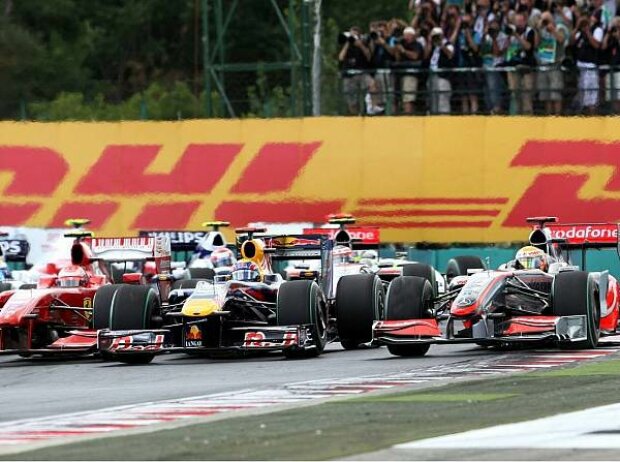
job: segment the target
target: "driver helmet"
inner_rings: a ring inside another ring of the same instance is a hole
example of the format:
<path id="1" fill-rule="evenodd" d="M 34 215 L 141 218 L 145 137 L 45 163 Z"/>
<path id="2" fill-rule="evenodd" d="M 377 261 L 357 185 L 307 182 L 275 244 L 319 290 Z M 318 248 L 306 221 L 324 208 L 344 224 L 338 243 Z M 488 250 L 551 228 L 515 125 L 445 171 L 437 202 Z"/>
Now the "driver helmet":
<path id="1" fill-rule="evenodd" d="M 542 250 L 533 246 L 525 246 L 518 251 L 515 258 L 517 266 L 524 269 L 539 269 L 546 272 L 548 268 L 548 259 L 546 253 Z"/>
<path id="2" fill-rule="evenodd" d="M 220 248 L 214 250 L 209 258 L 213 268 L 232 267 L 235 263 L 235 258 L 233 253 L 230 249 L 226 248 Z"/>
<path id="3" fill-rule="evenodd" d="M 377 265 L 378 261 L 378 255 L 377 251 L 373 250 L 363 250 L 359 255 L 359 262 L 364 265 L 371 267 Z"/>
<path id="4" fill-rule="evenodd" d="M 57 285 L 61 287 L 75 287 L 86 286 L 89 280 L 87 272 L 83 268 L 79 266 L 70 266 L 62 269 L 58 274 Z"/>
<path id="5" fill-rule="evenodd" d="M 335 245 L 333 251 L 333 255 L 337 262 L 344 263 L 348 263 L 352 262 L 353 252 L 351 248 L 347 246 L 343 245 Z"/>
<path id="6" fill-rule="evenodd" d="M 378 255 L 377 251 L 373 250 L 365 250 L 361 252 L 360 257 L 361 259 L 366 260 L 370 260 L 374 261 L 378 260 Z"/>
<path id="7" fill-rule="evenodd" d="M 259 266 L 255 263 L 251 261 L 239 261 L 234 265 L 231 276 L 233 280 L 240 281 L 261 281 L 261 275 Z"/>

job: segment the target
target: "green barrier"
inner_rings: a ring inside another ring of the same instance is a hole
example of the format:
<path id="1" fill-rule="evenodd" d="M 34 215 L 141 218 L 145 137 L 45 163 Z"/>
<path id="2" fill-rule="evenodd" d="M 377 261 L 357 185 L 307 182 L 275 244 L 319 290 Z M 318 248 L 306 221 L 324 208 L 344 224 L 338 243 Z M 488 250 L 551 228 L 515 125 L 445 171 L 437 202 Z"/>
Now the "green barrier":
<path id="1" fill-rule="evenodd" d="M 480 257 L 486 264 L 488 268 L 494 269 L 513 259 L 520 246 L 513 246 L 502 248 L 483 246 L 471 247 L 456 247 L 429 249 L 421 249 L 414 247 L 408 248 L 407 259 L 432 265 L 441 272 L 445 272 L 448 260 L 461 255 L 475 255 Z M 586 252 L 586 271 L 600 271 L 609 270 L 611 274 L 620 278 L 620 259 L 615 249 L 591 249 Z M 571 251 L 570 258 L 573 264 L 582 267 L 582 256 L 581 251 Z"/>

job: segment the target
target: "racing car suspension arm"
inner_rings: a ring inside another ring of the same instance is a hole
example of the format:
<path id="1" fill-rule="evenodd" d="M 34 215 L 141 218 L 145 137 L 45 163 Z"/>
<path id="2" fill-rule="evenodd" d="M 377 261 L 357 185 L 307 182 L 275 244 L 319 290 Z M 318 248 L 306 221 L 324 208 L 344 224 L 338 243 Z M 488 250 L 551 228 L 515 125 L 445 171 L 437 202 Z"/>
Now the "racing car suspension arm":
<path id="1" fill-rule="evenodd" d="M 438 316 L 439 315 L 450 308 L 451 303 L 458 295 L 461 289 L 456 289 L 441 295 L 437 297 L 433 300 L 434 307 L 436 304 L 440 305 L 436 308 L 433 308 L 434 316 Z"/>
<path id="2" fill-rule="evenodd" d="M 50 309 L 61 310 L 66 310 L 73 311 L 77 315 L 86 321 L 90 321 L 90 317 L 83 313 L 93 313 L 93 308 L 71 306 L 61 300 L 57 298 L 52 298 L 52 304 L 50 305 Z M 55 304 L 59 303 L 60 305 Z"/>
<path id="3" fill-rule="evenodd" d="M 517 276 L 513 276 L 513 279 L 517 280 L 521 285 L 513 284 L 512 280 L 508 280 L 506 284 L 508 286 L 518 288 L 529 291 L 529 292 L 533 294 L 537 294 L 548 299 L 549 295 L 547 292 L 539 291 L 535 289 L 534 289 L 528 285 L 521 279 Z"/>
<path id="4" fill-rule="evenodd" d="M 549 297 L 546 293 L 544 296 L 539 293 L 534 293 L 528 290 L 521 287 L 515 285 L 507 284 L 509 290 L 506 291 L 507 294 L 514 293 L 542 302 L 546 308 L 549 304 Z"/>

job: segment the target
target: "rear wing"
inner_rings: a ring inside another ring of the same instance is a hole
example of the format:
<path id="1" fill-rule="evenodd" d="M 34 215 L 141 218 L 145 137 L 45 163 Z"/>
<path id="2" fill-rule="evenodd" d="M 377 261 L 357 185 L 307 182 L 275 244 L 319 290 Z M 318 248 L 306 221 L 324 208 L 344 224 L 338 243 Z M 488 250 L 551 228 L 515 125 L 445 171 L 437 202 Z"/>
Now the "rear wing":
<path id="1" fill-rule="evenodd" d="M 208 232 L 203 230 L 199 231 L 171 230 L 140 230 L 138 234 L 141 237 L 166 237 L 170 239 L 171 251 L 176 252 L 180 252 L 184 251 L 193 252 Z"/>
<path id="2" fill-rule="evenodd" d="M 620 224 L 614 223 L 571 224 L 561 224 L 555 223 L 545 227 L 551 240 L 560 243 L 561 246 L 572 247 L 609 248 L 618 247 L 618 231 Z"/>
<path id="3" fill-rule="evenodd" d="M 112 262 L 115 261 L 155 261 L 158 273 L 166 273 L 170 271 L 171 249 L 170 237 L 165 236 L 157 237 L 125 237 L 103 238 L 90 238 L 87 240 L 96 259 Z"/>
<path id="4" fill-rule="evenodd" d="M 265 250 L 273 260 L 283 259 L 290 260 L 298 259 L 302 260 L 309 259 L 321 259 L 325 254 L 333 249 L 333 241 L 325 235 L 321 234 L 304 234 L 300 235 L 290 235 L 263 237 L 265 244 Z"/>
<path id="5" fill-rule="evenodd" d="M 620 223 L 557 223 L 557 219 L 553 217 L 545 217 L 541 218 L 532 218 L 527 221 L 535 225 L 530 237 L 530 244 L 539 246 L 543 245 L 547 246 L 549 251 L 553 245 L 557 245 L 560 249 L 571 250 L 581 250 L 582 258 L 582 268 L 586 268 L 586 255 L 588 249 L 596 249 L 615 248 L 620 259 Z"/>
<path id="6" fill-rule="evenodd" d="M 0 240 L 0 247 L 2 251 L 2 254 L 7 262 L 26 262 L 28 255 L 30 251 L 30 245 L 28 241 L 23 239 L 16 239 L 4 238 Z"/>
<path id="7" fill-rule="evenodd" d="M 354 250 L 373 249 L 378 249 L 380 242 L 380 231 L 378 227 L 373 227 L 351 226 L 352 227 L 340 228 L 307 228 L 302 231 L 304 235 L 316 235 L 318 234 L 326 236 L 331 239 L 349 246 Z"/>
<path id="8" fill-rule="evenodd" d="M 319 275 L 319 283 L 325 294 L 330 298 L 333 291 L 333 255 L 334 241 L 330 238 L 322 234 L 303 234 L 299 235 L 272 236 L 265 238 L 265 252 L 269 254 L 272 260 L 297 260 L 320 259 L 321 263 L 321 270 Z"/>

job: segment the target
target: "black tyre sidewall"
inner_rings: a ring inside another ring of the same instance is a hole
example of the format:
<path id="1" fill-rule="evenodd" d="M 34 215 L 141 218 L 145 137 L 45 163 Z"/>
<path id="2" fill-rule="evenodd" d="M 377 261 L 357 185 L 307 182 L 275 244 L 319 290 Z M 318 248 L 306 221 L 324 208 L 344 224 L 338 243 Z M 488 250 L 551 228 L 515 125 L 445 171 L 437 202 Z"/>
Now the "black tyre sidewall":
<path id="1" fill-rule="evenodd" d="M 338 283 L 336 294 L 336 318 L 339 338 L 346 349 L 351 349 L 360 344 L 368 342 L 372 339 L 372 325 L 374 321 L 382 318 L 384 291 L 381 280 L 375 274 L 360 274 L 356 275 L 349 275 L 341 277 Z"/>
<path id="2" fill-rule="evenodd" d="M 154 289 L 148 286 L 122 285 L 117 291 L 113 298 L 112 305 L 112 311 L 110 315 L 110 330 L 117 330 L 147 329 L 152 327 L 151 318 L 155 315 L 154 311 L 159 308 L 159 299 Z"/>
<path id="3" fill-rule="evenodd" d="M 567 343 L 566 346 L 587 349 L 596 348 L 600 334 L 600 310 L 598 299 L 596 295 L 596 283 L 589 273 L 582 271 L 571 271 L 557 274 L 554 280 L 552 290 L 552 310 L 554 315 L 559 316 L 586 315 L 586 324 L 587 340 L 580 342 L 575 342 Z"/>
<path id="4" fill-rule="evenodd" d="M 438 290 L 435 269 L 431 266 L 426 264 L 418 263 L 403 265 L 402 272 L 402 276 L 415 276 L 427 279 L 430 283 L 434 294 L 436 297 Z"/>
<path id="5" fill-rule="evenodd" d="M 430 344 L 422 344 L 414 345 L 408 344 L 410 345 L 388 345 L 388 351 L 392 354 L 396 356 L 411 357 L 418 357 L 423 356 L 427 353 L 430 348 Z"/>
<path id="6" fill-rule="evenodd" d="M 321 317 L 325 323 L 325 303 L 318 285 L 313 281 L 305 280 L 283 282 L 279 289 L 276 306 L 276 324 L 282 326 L 312 324 L 314 327 L 313 335 L 316 348 L 314 355 L 320 354 L 324 350 L 327 339 L 327 332 L 325 326 L 321 324 Z M 292 357 L 307 356 L 308 352 L 299 352 L 289 349 L 284 349 L 285 355 Z"/>
<path id="7" fill-rule="evenodd" d="M 431 317 L 427 310 L 427 308 L 433 297 L 433 291 L 430 283 L 428 279 L 416 276 L 399 276 L 391 282 L 386 296 L 385 307 L 385 314 L 384 319 L 389 320 L 422 319 Z"/>
<path id="8" fill-rule="evenodd" d="M 480 257 L 469 255 L 464 256 L 458 256 L 453 258 L 448 261 L 446 269 L 446 276 L 448 281 L 457 276 L 466 276 L 469 269 L 485 269 L 484 263 Z"/>
<path id="9" fill-rule="evenodd" d="M 117 291 L 122 285 L 118 284 L 114 284 L 110 285 L 105 285 L 96 290 L 93 302 L 93 310 L 92 325 L 94 330 L 102 329 L 110 328 L 110 314 L 112 307 L 112 301 Z"/>

